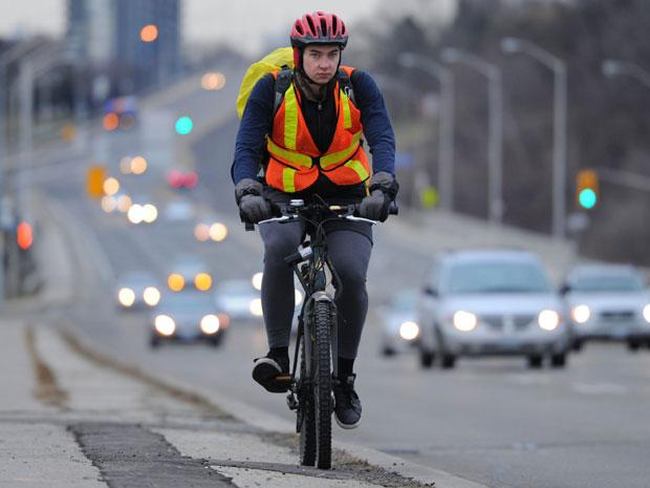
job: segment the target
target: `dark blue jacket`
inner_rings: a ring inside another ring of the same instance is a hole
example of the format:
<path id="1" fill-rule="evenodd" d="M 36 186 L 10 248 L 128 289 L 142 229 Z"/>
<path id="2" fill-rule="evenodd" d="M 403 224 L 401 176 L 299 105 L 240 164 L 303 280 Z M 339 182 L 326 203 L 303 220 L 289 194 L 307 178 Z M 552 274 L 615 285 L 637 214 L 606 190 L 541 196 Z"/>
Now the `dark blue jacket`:
<path id="1" fill-rule="evenodd" d="M 265 136 L 271 133 L 273 122 L 273 109 L 275 94 L 274 79 L 270 74 L 258 81 L 252 91 L 244 112 L 237 135 L 235 153 L 231 174 L 235 184 L 244 178 L 256 178 L 265 150 Z M 355 103 L 360 110 L 365 139 L 368 143 L 372 157 L 373 172 L 385 171 L 394 174 L 395 140 L 393 131 L 382 95 L 372 77 L 363 71 L 355 70 L 351 77 L 354 93 Z M 306 122 L 317 145 L 324 152 L 331 142 L 335 121 L 334 110 L 321 112 L 331 121 L 323 121 L 319 116 L 317 121 L 309 115 L 321 110 L 308 105 L 318 105 L 302 97 L 302 106 Z"/>

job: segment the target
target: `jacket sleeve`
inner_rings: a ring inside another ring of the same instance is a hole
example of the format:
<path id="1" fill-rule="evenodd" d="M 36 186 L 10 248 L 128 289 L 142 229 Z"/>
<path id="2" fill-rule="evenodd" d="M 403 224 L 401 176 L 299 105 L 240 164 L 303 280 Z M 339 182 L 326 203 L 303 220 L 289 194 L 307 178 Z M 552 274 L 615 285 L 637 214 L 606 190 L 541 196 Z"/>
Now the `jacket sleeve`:
<path id="1" fill-rule="evenodd" d="M 265 136 L 271 133 L 273 121 L 274 85 L 274 79 L 272 75 L 266 75 L 257 82 L 252 91 L 246 105 L 239 128 L 236 139 L 234 159 L 231 169 L 231 176 L 235 185 L 243 178 L 256 179 L 260 164 L 265 153 Z"/>
<path id="2" fill-rule="evenodd" d="M 372 157 L 373 173 L 384 171 L 395 175 L 395 137 L 382 94 L 371 76 L 363 71 L 356 70 L 352 73 L 351 80 L 354 91 L 355 102 L 361 113 L 361 117 L 364 130 L 364 135 L 368 143 Z"/>

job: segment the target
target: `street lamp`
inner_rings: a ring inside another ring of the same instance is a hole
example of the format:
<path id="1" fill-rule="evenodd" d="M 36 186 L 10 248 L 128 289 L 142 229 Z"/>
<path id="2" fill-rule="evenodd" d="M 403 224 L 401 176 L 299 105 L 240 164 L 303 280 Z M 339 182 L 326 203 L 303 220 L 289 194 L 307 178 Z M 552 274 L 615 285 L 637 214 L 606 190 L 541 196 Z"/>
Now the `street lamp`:
<path id="1" fill-rule="evenodd" d="M 439 81 L 442 104 L 439 133 L 439 154 L 438 181 L 441 207 L 449 211 L 453 210 L 453 192 L 454 132 L 454 81 L 453 76 L 449 69 L 440 64 L 433 61 L 424 56 L 409 52 L 405 52 L 398 55 L 398 63 L 406 68 L 416 68 L 422 70 Z"/>
<path id="2" fill-rule="evenodd" d="M 553 149 L 553 188 L 552 192 L 553 198 L 553 235 L 557 238 L 563 238 L 565 234 L 566 206 L 567 142 L 567 74 L 566 63 L 552 54 L 527 40 L 508 37 L 501 40 L 501 49 L 505 54 L 526 53 L 551 70 L 554 75 L 554 96 Z"/>
<path id="3" fill-rule="evenodd" d="M 489 169 L 488 173 L 489 215 L 490 220 L 501 224 L 503 213 L 502 180 L 503 154 L 503 116 L 502 77 L 500 68 L 474 55 L 455 48 L 445 48 L 441 54 L 442 59 L 450 64 L 457 63 L 468 65 L 486 77 L 488 81 L 489 98 L 488 103 L 489 118 L 488 137 Z"/>
<path id="4" fill-rule="evenodd" d="M 619 60 L 607 59 L 601 65 L 602 72 L 605 76 L 610 77 L 625 75 L 632 77 L 636 79 L 647 88 L 650 88 L 650 73 L 638 65 L 633 63 Z"/>

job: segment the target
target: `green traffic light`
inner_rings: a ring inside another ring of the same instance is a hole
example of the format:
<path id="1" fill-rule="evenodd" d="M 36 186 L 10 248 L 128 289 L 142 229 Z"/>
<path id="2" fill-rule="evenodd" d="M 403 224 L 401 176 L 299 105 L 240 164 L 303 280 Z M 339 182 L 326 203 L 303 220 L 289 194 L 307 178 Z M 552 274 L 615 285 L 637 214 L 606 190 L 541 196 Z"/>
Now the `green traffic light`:
<path id="1" fill-rule="evenodd" d="M 580 191 L 578 197 L 578 201 L 581 207 L 587 209 L 591 209 L 596 205 L 597 201 L 597 195 L 592 189 L 588 188 Z"/>
<path id="2" fill-rule="evenodd" d="M 178 118 L 175 125 L 175 129 L 178 134 L 183 135 L 187 135 L 192 131 L 193 127 L 193 122 L 191 118 L 187 116 L 183 116 Z"/>

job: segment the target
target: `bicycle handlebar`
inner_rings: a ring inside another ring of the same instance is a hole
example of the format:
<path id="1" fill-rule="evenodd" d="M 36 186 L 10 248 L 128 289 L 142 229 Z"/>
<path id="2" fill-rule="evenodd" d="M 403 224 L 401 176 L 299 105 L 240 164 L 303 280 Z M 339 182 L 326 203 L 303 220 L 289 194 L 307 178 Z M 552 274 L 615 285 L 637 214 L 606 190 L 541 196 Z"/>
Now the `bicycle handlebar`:
<path id="1" fill-rule="evenodd" d="M 317 204 L 304 205 L 303 200 L 292 200 L 290 204 L 286 205 L 282 205 L 272 204 L 274 208 L 281 216 L 266 219 L 258 222 L 260 224 L 273 222 L 284 223 L 299 219 L 301 214 L 300 210 L 311 209 L 315 207 L 326 208 L 339 218 L 359 222 L 365 222 L 375 226 L 381 222 L 358 216 L 360 204 L 337 205 L 330 205 L 328 206 Z M 392 201 L 388 210 L 389 215 L 398 215 L 399 209 L 395 201 Z M 246 231 L 250 231 L 254 230 L 254 224 L 245 220 L 240 214 L 244 222 Z"/>

